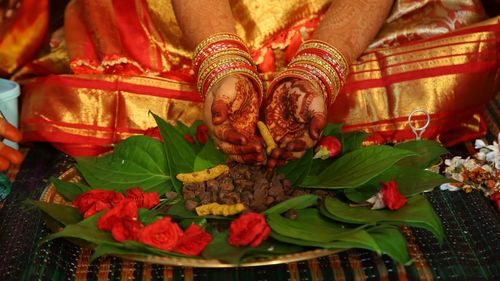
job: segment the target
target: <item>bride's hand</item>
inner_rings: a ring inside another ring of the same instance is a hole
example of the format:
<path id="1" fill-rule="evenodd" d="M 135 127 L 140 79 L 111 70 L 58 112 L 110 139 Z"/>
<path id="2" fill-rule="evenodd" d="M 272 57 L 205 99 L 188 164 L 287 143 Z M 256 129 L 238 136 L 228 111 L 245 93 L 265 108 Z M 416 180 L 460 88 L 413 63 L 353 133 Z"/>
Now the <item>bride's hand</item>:
<path id="1" fill-rule="evenodd" d="M 267 104 L 265 111 L 265 122 L 279 147 L 273 150 L 268 160 L 268 169 L 271 170 L 277 165 L 284 165 L 288 160 L 297 159 L 303 156 L 306 150 L 314 146 L 320 138 L 327 121 L 326 117 L 327 107 L 323 95 L 312 86 L 307 80 L 289 79 L 280 83 L 268 97 Z"/>
<path id="2" fill-rule="evenodd" d="M 259 108 L 261 99 L 258 95 L 251 81 L 244 76 L 238 75 L 234 75 L 225 78 L 220 81 L 213 90 L 208 93 L 205 97 L 203 114 L 204 120 L 217 147 L 227 154 L 228 154 L 230 159 L 242 163 L 257 165 L 261 165 L 265 159 L 261 142 L 255 138 L 255 130 L 259 115 Z"/>

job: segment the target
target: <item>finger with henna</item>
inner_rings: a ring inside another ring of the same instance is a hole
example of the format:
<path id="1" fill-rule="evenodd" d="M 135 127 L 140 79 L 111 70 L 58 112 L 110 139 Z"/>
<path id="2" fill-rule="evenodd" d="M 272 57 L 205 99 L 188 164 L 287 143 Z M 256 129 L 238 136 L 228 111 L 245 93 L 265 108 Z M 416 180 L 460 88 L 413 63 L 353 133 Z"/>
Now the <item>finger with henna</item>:
<path id="1" fill-rule="evenodd" d="M 322 132 L 327 123 L 326 118 L 324 114 L 315 114 L 311 119 L 310 123 L 309 132 L 310 135 L 313 140 L 319 140 L 321 137 Z"/>
<path id="2" fill-rule="evenodd" d="M 245 145 L 237 145 L 222 141 L 218 143 L 218 147 L 225 153 L 228 154 L 248 154 L 252 153 L 261 154 L 263 150 L 262 146 L 258 143 L 252 143 Z"/>
<path id="3" fill-rule="evenodd" d="M 223 141 L 230 142 L 228 143 L 239 145 L 243 145 L 247 144 L 247 140 L 245 136 L 242 134 L 238 132 L 233 128 L 228 125 L 227 126 L 221 125 L 214 128 L 214 133 L 216 137 Z"/>
<path id="4" fill-rule="evenodd" d="M 262 153 L 256 154 L 258 153 L 253 153 L 249 154 L 235 154 L 229 155 L 230 159 L 240 163 L 244 163 L 254 165 L 262 165 L 265 159 L 266 159 L 264 154 Z"/>
<path id="5" fill-rule="evenodd" d="M 215 125 L 219 125 L 226 121 L 228 116 L 228 106 L 225 101 L 224 101 L 220 99 L 216 99 L 218 100 L 214 100 L 214 101 L 211 108 L 212 116 L 212 123 Z"/>

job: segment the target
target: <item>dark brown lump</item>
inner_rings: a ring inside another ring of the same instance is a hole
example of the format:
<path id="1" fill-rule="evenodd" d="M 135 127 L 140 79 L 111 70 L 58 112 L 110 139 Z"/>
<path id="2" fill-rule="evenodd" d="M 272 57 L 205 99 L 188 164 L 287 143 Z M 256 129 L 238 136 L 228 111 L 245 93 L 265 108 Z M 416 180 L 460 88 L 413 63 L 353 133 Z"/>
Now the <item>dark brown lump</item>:
<path id="1" fill-rule="evenodd" d="M 232 162 L 229 173 L 220 176 L 215 179 L 200 183 L 185 183 L 182 190 L 185 201 L 185 207 L 189 210 L 194 210 L 197 206 L 210 203 L 229 204 L 243 203 L 248 211 L 261 212 L 280 202 L 293 197 L 311 193 L 324 197 L 328 192 L 321 190 L 310 190 L 293 188 L 291 182 L 282 174 L 274 174 L 268 175 L 263 168 L 245 165 Z"/>

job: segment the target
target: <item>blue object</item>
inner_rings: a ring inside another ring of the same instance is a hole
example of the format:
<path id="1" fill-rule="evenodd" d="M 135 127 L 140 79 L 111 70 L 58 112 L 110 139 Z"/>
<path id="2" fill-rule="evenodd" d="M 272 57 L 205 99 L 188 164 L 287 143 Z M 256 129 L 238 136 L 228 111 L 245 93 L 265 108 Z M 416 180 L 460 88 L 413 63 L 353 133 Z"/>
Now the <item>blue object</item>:
<path id="1" fill-rule="evenodd" d="M 2 201 L 10 194 L 12 189 L 12 185 L 10 181 L 7 177 L 5 173 L 0 173 L 0 201 Z"/>

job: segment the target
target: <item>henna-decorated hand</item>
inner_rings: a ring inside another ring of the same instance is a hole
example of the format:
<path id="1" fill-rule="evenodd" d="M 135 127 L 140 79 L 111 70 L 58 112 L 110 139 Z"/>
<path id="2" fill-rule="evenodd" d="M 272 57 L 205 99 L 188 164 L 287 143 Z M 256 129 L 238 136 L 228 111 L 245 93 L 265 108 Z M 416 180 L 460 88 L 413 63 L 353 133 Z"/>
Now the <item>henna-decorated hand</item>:
<path id="1" fill-rule="evenodd" d="M 234 161 L 255 165 L 261 165 L 265 159 L 262 145 L 260 141 L 255 138 L 255 134 L 256 124 L 258 120 L 260 103 L 261 99 L 250 80 L 244 76 L 238 75 L 234 75 L 225 78 L 211 91 L 206 95 L 204 103 L 204 121 L 207 125 L 216 145 Z"/>
<path id="2" fill-rule="evenodd" d="M 265 122 L 278 146 L 271 154 L 267 164 L 268 169 L 271 170 L 277 165 L 284 165 L 288 160 L 301 158 L 306 150 L 314 146 L 321 136 L 322 131 L 326 123 L 326 114 L 327 110 L 325 101 L 323 95 L 319 92 L 306 80 L 292 79 L 287 79 L 280 83 L 268 97 L 265 112 Z"/>
<path id="3" fill-rule="evenodd" d="M 12 148 L 6 145 L 2 142 L 0 142 L 0 171 L 4 171 L 8 169 L 11 164 L 20 164 L 23 158 L 21 154 L 18 150 Z M 0 117 L 0 138 L 4 138 L 10 140 L 14 142 L 18 142 L 22 139 L 22 135 L 20 131 L 9 123 L 4 119 Z"/>

